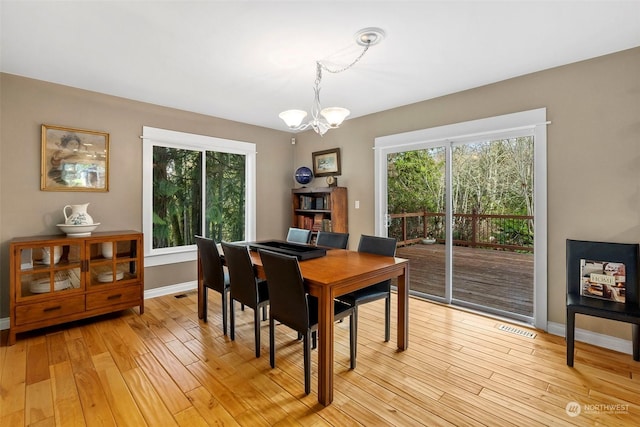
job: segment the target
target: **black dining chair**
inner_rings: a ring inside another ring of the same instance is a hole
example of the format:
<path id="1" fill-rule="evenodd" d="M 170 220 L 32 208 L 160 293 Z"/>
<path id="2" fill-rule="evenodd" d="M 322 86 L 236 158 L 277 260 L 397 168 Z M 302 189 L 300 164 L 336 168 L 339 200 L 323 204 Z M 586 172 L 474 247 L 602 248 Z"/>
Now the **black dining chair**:
<path id="1" fill-rule="evenodd" d="M 260 254 L 268 284 L 270 298 L 269 313 L 270 348 L 270 367 L 275 368 L 275 322 L 277 321 L 297 331 L 303 338 L 304 378 L 305 394 L 310 394 L 311 356 L 311 345 L 310 341 L 318 326 L 318 301 L 316 297 L 307 294 L 297 258 L 292 256 L 261 250 Z M 350 316 L 350 368 L 355 369 L 356 363 L 355 354 L 356 334 L 354 308 L 335 299 L 334 304 L 334 321 Z"/>
<path id="2" fill-rule="evenodd" d="M 195 236 L 198 252 L 198 257 L 203 278 L 203 291 L 202 295 L 203 317 L 203 321 L 207 323 L 207 289 L 211 289 L 219 292 L 222 296 L 222 318 L 224 335 L 227 335 L 227 298 L 229 291 L 229 277 L 227 269 L 223 265 L 223 263 L 214 240 L 200 236 Z"/>
<path id="3" fill-rule="evenodd" d="M 287 234 L 286 240 L 287 242 L 298 243 L 308 244 L 311 240 L 311 230 L 290 227 Z"/>
<path id="4" fill-rule="evenodd" d="M 359 305 L 372 302 L 381 299 L 385 299 L 385 342 L 388 342 L 390 338 L 390 311 L 391 301 L 390 294 L 391 280 L 384 280 L 386 281 L 371 285 L 365 288 L 337 297 L 341 301 L 348 304 L 354 308 L 354 315 L 356 327 L 357 327 L 358 309 Z M 397 242 L 395 238 L 382 237 L 366 235 L 361 235 L 358 248 L 358 252 L 368 253 L 386 256 L 395 256 Z"/>
<path id="5" fill-rule="evenodd" d="M 316 240 L 316 245 L 326 247 L 341 249 L 346 249 L 348 245 L 349 233 L 343 233 L 323 231 L 319 231 Z"/>
<path id="6" fill-rule="evenodd" d="M 254 323 L 255 351 L 256 357 L 260 357 L 260 311 L 266 312 L 266 307 L 269 303 L 269 295 L 266 281 L 257 278 L 255 268 L 251 260 L 248 247 L 245 245 L 238 245 L 222 242 L 222 246 L 225 259 L 229 273 L 230 283 L 230 336 L 231 340 L 235 340 L 235 301 L 240 302 L 244 306 L 248 306 L 254 310 Z"/>

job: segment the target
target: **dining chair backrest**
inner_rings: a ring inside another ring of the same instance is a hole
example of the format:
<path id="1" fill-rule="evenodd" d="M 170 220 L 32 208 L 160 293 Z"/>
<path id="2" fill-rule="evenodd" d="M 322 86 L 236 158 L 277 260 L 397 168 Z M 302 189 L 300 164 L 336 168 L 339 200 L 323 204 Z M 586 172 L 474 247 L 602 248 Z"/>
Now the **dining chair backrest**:
<path id="1" fill-rule="evenodd" d="M 311 239 L 311 230 L 297 228 L 291 227 L 288 231 L 286 239 L 287 242 L 299 243 L 308 244 Z"/>
<path id="2" fill-rule="evenodd" d="M 395 256 L 397 243 L 396 239 L 394 238 L 383 237 L 367 235 L 361 235 L 358 248 L 358 252 L 368 253 L 386 256 Z"/>
<path id="3" fill-rule="evenodd" d="M 346 249 L 348 245 L 349 233 L 339 233 L 335 232 L 319 231 L 316 240 L 316 245 L 321 246 L 342 249 Z"/>
<path id="4" fill-rule="evenodd" d="M 249 252 L 249 248 L 245 245 L 240 245 L 223 242 L 221 242 L 225 259 L 228 268 L 230 281 L 230 290 L 231 298 L 241 303 L 249 306 L 255 309 L 258 294 L 257 279 L 252 261 Z"/>
<path id="5" fill-rule="evenodd" d="M 309 329 L 309 306 L 302 276 L 296 256 L 290 256 L 260 249 L 260 255 L 267 280 L 270 302 L 270 317 L 301 333 Z"/>
<path id="6" fill-rule="evenodd" d="M 199 254 L 203 277 L 203 282 L 205 286 L 222 293 L 225 288 L 224 268 L 215 241 L 209 238 L 199 236 L 195 236 L 195 238 Z"/>

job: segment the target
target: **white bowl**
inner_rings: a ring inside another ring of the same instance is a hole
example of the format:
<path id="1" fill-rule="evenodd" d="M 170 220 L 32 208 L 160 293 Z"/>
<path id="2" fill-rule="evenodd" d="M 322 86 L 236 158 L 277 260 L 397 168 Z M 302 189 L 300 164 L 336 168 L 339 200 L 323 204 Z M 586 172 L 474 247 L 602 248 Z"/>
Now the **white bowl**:
<path id="1" fill-rule="evenodd" d="M 30 284 L 30 293 L 46 293 L 50 292 L 50 279 L 41 279 L 34 281 Z M 70 283 L 69 279 L 63 279 L 54 281 L 54 291 L 64 290 L 70 288 Z"/>
<path id="2" fill-rule="evenodd" d="M 105 272 L 107 273 L 102 273 L 97 276 L 97 280 L 102 283 L 106 283 L 114 281 L 113 278 L 113 274 L 110 272 Z M 116 272 L 115 281 L 123 279 L 124 275 L 124 272 Z"/>
<path id="3" fill-rule="evenodd" d="M 78 237 L 87 236 L 91 235 L 91 232 L 95 230 L 101 223 L 93 223 L 95 224 L 81 225 L 57 224 L 58 227 L 70 237 Z"/>

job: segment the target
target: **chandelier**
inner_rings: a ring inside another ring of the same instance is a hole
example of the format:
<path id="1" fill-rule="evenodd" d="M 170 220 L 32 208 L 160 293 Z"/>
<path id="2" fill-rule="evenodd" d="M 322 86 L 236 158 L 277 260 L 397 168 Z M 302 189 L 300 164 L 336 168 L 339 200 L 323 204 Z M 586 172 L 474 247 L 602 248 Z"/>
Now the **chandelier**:
<path id="1" fill-rule="evenodd" d="M 357 44 L 364 47 L 362 51 L 350 64 L 338 69 L 333 69 L 328 67 L 320 61 L 316 61 L 316 76 L 314 88 L 314 100 L 311 107 L 311 117 L 309 121 L 303 124 L 303 121 L 307 115 L 306 111 L 295 109 L 284 111 L 278 115 L 292 131 L 297 131 L 305 130 L 310 127 L 321 136 L 325 134 L 328 130 L 338 128 L 350 113 L 348 109 L 340 107 L 334 107 L 322 108 L 320 101 L 320 85 L 322 78 L 322 70 L 326 71 L 330 73 L 339 73 L 347 70 L 354 66 L 364 55 L 370 47 L 380 42 L 384 38 L 385 34 L 383 30 L 378 28 L 366 28 L 355 33 L 355 39 Z"/>

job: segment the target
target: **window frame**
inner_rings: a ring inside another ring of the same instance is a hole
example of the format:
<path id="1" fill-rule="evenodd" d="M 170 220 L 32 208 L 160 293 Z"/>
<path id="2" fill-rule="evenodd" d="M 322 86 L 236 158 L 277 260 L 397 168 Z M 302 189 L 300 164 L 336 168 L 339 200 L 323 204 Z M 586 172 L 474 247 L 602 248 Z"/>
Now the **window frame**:
<path id="1" fill-rule="evenodd" d="M 255 240 L 256 232 L 256 145 L 251 143 L 208 136 L 143 126 L 143 194 L 142 219 L 144 238 L 144 254 L 146 267 L 193 261 L 197 259 L 197 245 L 190 245 L 178 247 L 152 249 L 153 224 L 153 148 L 157 146 L 198 151 L 202 152 L 211 151 L 245 155 L 245 237 L 247 241 Z M 203 202 L 203 223 L 205 220 L 204 209 L 206 208 Z M 203 164 L 203 179 L 206 168 Z M 203 184 L 203 194 L 206 189 Z"/>

